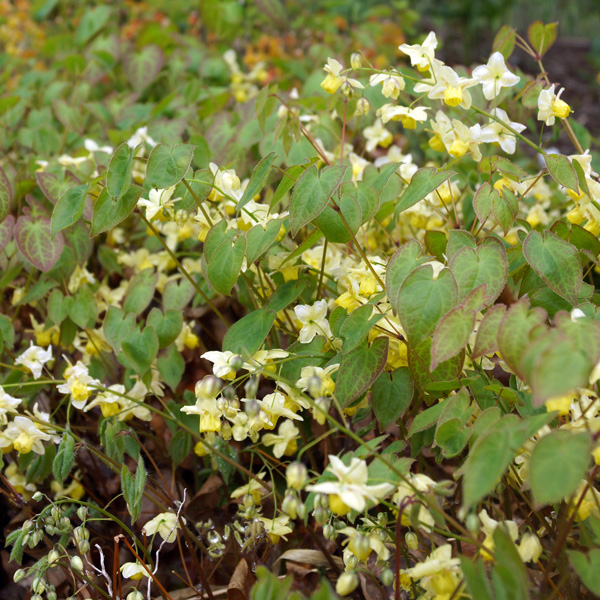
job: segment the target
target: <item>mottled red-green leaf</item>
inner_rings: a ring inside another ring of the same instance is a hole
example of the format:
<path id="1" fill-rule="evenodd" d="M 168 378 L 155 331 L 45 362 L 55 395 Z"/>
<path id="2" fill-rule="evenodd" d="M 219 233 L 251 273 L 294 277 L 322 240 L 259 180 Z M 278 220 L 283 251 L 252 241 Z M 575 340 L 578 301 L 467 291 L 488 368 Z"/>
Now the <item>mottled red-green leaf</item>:
<path id="1" fill-rule="evenodd" d="M 51 220 L 48 218 L 38 218 L 34 220 L 29 215 L 24 215 L 19 217 L 14 228 L 14 234 L 16 243 L 19 249 L 28 261 L 41 271 L 47 272 L 53 267 L 60 257 L 64 246 L 64 240 L 63 235 L 59 232 L 54 238 L 51 234 Z"/>

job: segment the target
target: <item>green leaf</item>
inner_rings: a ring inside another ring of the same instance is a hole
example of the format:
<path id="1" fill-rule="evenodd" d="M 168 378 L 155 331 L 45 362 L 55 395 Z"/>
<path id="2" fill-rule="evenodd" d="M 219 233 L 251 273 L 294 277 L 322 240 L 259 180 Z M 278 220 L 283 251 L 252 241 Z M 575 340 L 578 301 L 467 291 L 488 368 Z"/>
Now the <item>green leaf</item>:
<path id="1" fill-rule="evenodd" d="M 275 152 L 271 152 L 257 164 L 253 171 L 249 182 L 243 194 L 236 207 L 236 211 L 239 212 L 244 205 L 261 191 L 265 184 L 271 167 L 276 157 Z"/>
<path id="2" fill-rule="evenodd" d="M 485 431 L 477 440 L 471 449 L 463 468 L 463 507 L 466 511 L 492 491 L 498 483 L 523 444 L 529 438 L 529 433 L 524 427 L 514 427 L 515 421 L 518 425 L 518 418 L 510 419 L 505 417 L 501 422 Z"/>
<path id="3" fill-rule="evenodd" d="M 495 220 L 501 228 L 505 236 L 511 228 L 518 213 L 518 203 L 516 198 L 512 192 L 506 188 L 503 188 L 501 194 L 491 196 L 492 200 L 492 212 Z"/>
<path id="4" fill-rule="evenodd" d="M 373 385 L 371 395 L 371 401 L 374 413 L 380 424 L 382 431 L 400 418 L 410 403 L 412 399 L 414 391 L 414 385 L 408 367 L 399 367 L 392 372 L 391 375 L 386 372 L 381 373 Z"/>
<path id="5" fill-rule="evenodd" d="M 183 430 L 179 429 L 174 434 L 169 444 L 169 453 L 174 467 L 176 467 L 183 462 L 190 453 L 192 449 L 192 438 L 190 434 Z"/>
<path id="6" fill-rule="evenodd" d="M 326 205 L 320 214 L 315 218 L 315 223 L 323 233 L 328 241 L 336 243 L 346 243 L 350 241 L 356 233 L 363 222 L 362 212 L 356 196 L 356 189 L 348 191 L 344 184 L 341 198 L 336 200 L 338 210 Z M 355 187 L 353 183 L 349 182 L 351 187 Z"/>
<path id="7" fill-rule="evenodd" d="M 443 269 L 435 280 L 433 268 L 429 265 L 424 265 L 412 271 L 406 278 L 400 289 L 396 301 L 398 316 L 412 346 L 418 345 L 433 333 L 440 319 L 456 305 L 458 294 L 457 286 L 453 273 L 448 269 Z"/>
<path id="8" fill-rule="evenodd" d="M 596 595 L 600 597 L 600 549 L 596 548 L 592 548 L 587 556 L 582 552 L 574 550 L 566 550 L 577 574 L 585 586 Z"/>
<path id="9" fill-rule="evenodd" d="M 254 225 L 246 234 L 246 257 L 249 265 L 258 260 L 277 238 L 281 230 L 283 219 L 275 219 L 269 221 L 264 229 L 261 224 Z"/>
<path id="10" fill-rule="evenodd" d="M 478 219 L 482 223 L 486 221 L 492 212 L 492 205 L 500 201 L 500 197 L 498 191 L 489 184 L 490 183 L 484 182 L 478 189 L 473 199 L 473 206 Z"/>
<path id="11" fill-rule="evenodd" d="M 432 337 L 428 337 L 415 347 L 409 349 L 409 367 L 416 386 L 419 391 L 432 393 L 438 391 L 448 391 L 456 388 L 460 386 L 458 381 L 464 360 L 464 353 L 463 351 L 448 360 L 441 363 L 432 371 L 430 370 Z"/>
<path id="12" fill-rule="evenodd" d="M 311 166 L 318 160 L 318 158 L 314 158 L 304 164 L 291 166 L 284 171 L 285 174 L 282 178 L 270 202 L 272 208 L 277 205 L 295 184 L 298 178 Z"/>
<path id="13" fill-rule="evenodd" d="M 361 210 L 362 218 L 362 223 L 365 223 L 371 219 L 376 214 L 379 207 L 379 193 L 374 186 L 366 184 L 365 182 L 360 181 L 357 183 L 356 194 L 356 198 Z"/>
<path id="14" fill-rule="evenodd" d="M 579 179 L 575 170 L 568 157 L 560 154 L 546 154 L 544 157 L 548 170 L 557 183 L 578 193 L 579 191 Z"/>
<path id="15" fill-rule="evenodd" d="M 349 352 L 357 346 L 377 322 L 386 315 L 378 313 L 374 314 L 374 307 L 370 304 L 366 304 L 356 309 L 346 318 L 341 327 L 340 332 L 340 336 L 343 340 L 342 352 L 346 353 Z"/>
<path id="16" fill-rule="evenodd" d="M 68 306 L 64 301 L 64 295 L 57 289 L 53 289 L 48 298 L 48 315 L 53 323 L 56 325 L 60 325 L 67 316 L 68 312 Z"/>
<path id="17" fill-rule="evenodd" d="M 388 264 L 386 271 L 386 291 L 390 302 L 396 311 L 397 299 L 401 287 L 409 273 L 428 259 L 425 257 L 418 258 L 422 250 L 420 242 L 414 239 L 411 239 L 400 247 L 393 255 Z"/>
<path id="18" fill-rule="evenodd" d="M 444 400 L 442 402 L 435 404 L 431 407 L 426 409 L 415 416 L 408 432 L 408 436 L 409 438 L 418 433 L 426 430 L 436 425 L 441 414 L 444 408 Z"/>
<path id="19" fill-rule="evenodd" d="M 130 186 L 134 161 L 134 149 L 129 147 L 127 143 L 122 143 L 115 151 L 111 158 L 108 166 L 107 175 L 106 189 L 109 195 L 116 199 L 126 192 Z"/>
<path id="20" fill-rule="evenodd" d="M 128 511 L 134 524 L 141 513 L 144 489 L 146 480 L 146 471 L 141 454 L 138 459 L 137 467 L 135 473 L 135 477 L 132 476 L 127 466 L 123 463 L 121 474 L 121 486 L 124 498 L 126 502 Z"/>
<path id="21" fill-rule="evenodd" d="M 68 433 L 64 433 L 61 443 L 59 445 L 52 467 L 54 478 L 62 484 L 71 472 L 74 461 L 74 457 L 75 439 Z"/>
<path id="22" fill-rule="evenodd" d="M 448 263 L 450 263 L 458 251 L 466 247 L 476 250 L 477 248 L 477 242 L 468 231 L 457 229 L 449 230 L 446 247 L 446 255 Z"/>
<path id="23" fill-rule="evenodd" d="M 15 222 L 15 217 L 11 214 L 6 217 L 0 224 L 0 253 L 7 246 L 9 242 L 13 240 L 13 234 Z"/>
<path id="24" fill-rule="evenodd" d="M 182 311 L 188 304 L 194 296 L 195 290 L 193 286 L 185 277 L 178 281 L 170 281 L 164 286 L 162 297 L 163 306 L 165 310 L 177 310 Z"/>
<path id="25" fill-rule="evenodd" d="M 458 251 L 450 261 L 449 266 L 455 278 L 458 288 L 458 302 L 462 302 L 471 292 L 483 284 L 486 284 L 486 304 L 492 304 L 504 289 L 507 280 L 508 268 L 506 253 L 503 244 L 494 238 L 490 238 L 475 249 L 464 247 Z"/>
<path id="26" fill-rule="evenodd" d="M 28 261 L 41 271 L 48 272 L 56 264 L 62 253 L 64 245 L 64 240 L 62 232 L 53 236 L 51 229 L 51 222 L 49 218 L 37 218 L 34 220 L 30 215 L 23 215 L 18 218 L 14 228 L 14 236 L 17 247 L 22 253 Z"/>
<path id="27" fill-rule="evenodd" d="M 124 195 L 115 200 L 109 195 L 107 189 L 104 188 L 95 203 L 93 209 L 92 222 L 90 238 L 111 229 L 119 224 L 128 217 L 135 207 L 144 190 L 140 187 L 136 185 L 131 185 Z"/>
<path id="28" fill-rule="evenodd" d="M 267 336 L 274 322 L 277 315 L 275 311 L 265 307 L 263 307 L 248 314 L 234 323 L 227 331 L 223 340 L 223 351 L 230 351 L 235 354 L 239 354 L 245 357 L 252 356 L 259 350 Z"/>
<path id="29" fill-rule="evenodd" d="M 0 223 L 4 220 L 9 213 L 13 202 L 13 194 L 10 182 L 4 170 L 0 166 Z"/>
<path id="30" fill-rule="evenodd" d="M 395 216 L 411 207 L 434 191 L 447 180 L 456 174 L 456 172 L 444 170 L 437 172 L 434 167 L 425 167 L 418 170 L 414 175 L 400 198 L 394 212 Z"/>
<path id="31" fill-rule="evenodd" d="M 298 280 L 289 281 L 280 286 L 279 285 L 269 298 L 267 307 L 277 313 L 284 309 L 295 300 L 303 291 L 306 287 L 308 283 L 306 279 L 296 279 Z"/>
<path id="32" fill-rule="evenodd" d="M 155 330 L 152 326 L 148 326 L 141 332 L 135 329 L 122 340 L 122 351 L 127 361 L 139 376 L 140 378 L 147 372 L 158 353 L 159 347 L 159 341 Z"/>
<path id="33" fill-rule="evenodd" d="M 533 48 L 540 58 L 545 54 L 554 43 L 556 39 L 558 22 L 556 22 L 545 24 L 541 21 L 538 20 L 531 24 L 528 29 L 528 38 Z"/>
<path id="34" fill-rule="evenodd" d="M 175 146 L 171 146 L 164 144 L 158 144 L 151 153 L 148 160 L 146 174 L 146 181 L 152 187 L 160 189 L 166 189 L 175 185 L 183 179 L 187 172 L 192 160 L 195 146 L 188 144 L 184 144 Z"/>
<path id="35" fill-rule="evenodd" d="M 216 291 L 225 295 L 229 295 L 239 275 L 244 258 L 246 247 L 246 237 L 239 237 L 232 246 L 228 240 L 220 244 L 212 256 L 208 265 L 208 278 Z"/>
<path id="36" fill-rule="evenodd" d="M 498 351 L 498 335 L 501 322 L 506 312 L 506 306 L 501 304 L 497 304 L 488 309 L 478 328 L 475 344 L 472 355 L 473 360 L 485 355 L 490 355 Z"/>
<path id="37" fill-rule="evenodd" d="M 165 383 L 174 391 L 176 391 L 185 370 L 185 363 L 181 355 L 177 350 L 176 346 L 172 345 L 167 349 L 167 354 L 158 358 L 157 363 L 158 370 Z"/>
<path id="38" fill-rule="evenodd" d="M 81 328 L 94 327 L 98 312 L 96 301 L 88 285 L 82 285 L 79 289 L 74 297 L 70 298 L 68 304 L 68 314 L 71 320 Z"/>
<path id="39" fill-rule="evenodd" d="M 335 393 L 343 408 L 347 406 L 367 391 L 383 369 L 387 360 L 389 338 L 381 337 L 376 339 L 370 347 L 361 346 L 342 356 L 336 382 Z"/>
<path id="40" fill-rule="evenodd" d="M 74 39 L 76 46 L 83 46 L 106 25 L 112 13 L 111 7 L 103 5 L 94 8 L 85 10 L 75 33 Z"/>
<path id="41" fill-rule="evenodd" d="M 465 581 L 467 590 L 471 597 L 480 600 L 494 600 L 494 596 L 482 560 L 473 562 L 461 555 L 460 560 L 461 570 Z"/>
<path id="42" fill-rule="evenodd" d="M 524 564 L 520 556 L 514 543 L 502 526 L 498 526 L 494 531 L 493 536 L 493 545 L 496 562 L 492 575 L 496 598 L 502 598 L 508 600 L 528 600 L 530 596 L 529 593 L 529 578 Z"/>
<path id="43" fill-rule="evenodd" d="M 430 370 L 434 371 L 439 364 L 446 361 L 460 353 L 466 345 L 475 326 L 475 321 L 476 315 L 475 311 L 465 309 L 463 306 L 458 306 L 446 314 L 439 322 L 435 330 L 432 341 Z"/>
<path id="44" fill-rule="evenodd" d="M 542 437 L 535 446 L 529 462 L 529 479 L 534 499 L 538 506 L 557 503 L 571 495 L 584 477 L 590 461 L 591 439 L 588 432 L 576 433 L 566 430 L 556 430 Z"/>
<path id="45" fill-rule="evenodd" d="M 529 310 L 529 302 L 527 298 L 523 298 L 512 304 L 501 321 L 498 336 L 498 346 L 504 360 L 513 371 L 523 378 L 521 359 L 530 341 L 531 333 L 545 323 L 547 316 L 544 310 L 537 308 Z"/>
<path id="46" fill-rule="evenodd" d="M 505 60 L 508 60 L 512 53 L 515 45 L 516 35 L 516 30 L 512 27 L 508 25 L 503 25 L 496 35 L 493 41 L 492 50 L 494 52 L 498 51 L 504 56 Z"/>
<path id="47" fill-rule="evenodd" d="M 165 59 L 164 54 L 159 46 L 151 44 L 146 46 L 139 52 L 134 52 L 130 51 L 124 54 L 123 65 L 125 74 L 135 92 L 139 94 L 154 81 L 162 68 Z"/>
<path id="48" fill-rule="evenodd" d="M 390 179 L 397 171 L 401 163 L 391 163 L 381 167 L 380 171 L 376 178 L 371 182 L 372 185 L 379 194 L 382 194 L 388 183 Z"/>
<path id="49" fill-rule="evenodd" d="M 571 244 L 549 231 L 544 231 L 543 235 L 533 229 L 527 236 L 523 244 L 523 252 L 527 261 L 534 270 L 554 292 L 575 306 L 578 304 L 579 293 L 582 282 L 582 271 L 578 250 Z"/>
<path id="50" fill-rule="evenodd" d="M 130 282 L 127 288 L 123 304 L 123 309 L 125 313 L 132 313 L 138 315 L 145 310 L 152 300 L 158 279 L 158 275 L 153 268 L 148 268 L 139 272 Z"/>
<path id="51" fill-rule="evenodd" d="M 159 341 L 159 348 L 165 348 L 175 341 L 182 329 L 183 323 L 183 316 L 181 311 L 177 310 L 166 310 L 164 314 L 159 308 L 155 307 L 149 313 L 146 324 L 152 326 L 156 331 Z"/>
<path id="52" fill-rule="evenodd" d="M 130 314 L 125 317 L 123 311 L 117 307 L 110 305 L 107 310 L 103 324 L 103 332 L 106 339 L 117 355 L 121 350 L 121 341 L 136 329 L 136 320 L 134 314 Z"/>
<path id="53" fill-rule="evenodd" d="M 60 231 L 74 224 L 82 216 L 89 185 L 80 185 L 67 189 L 61 196 L 53 209 L 51 221 L 51 233 L 53 237 Z"/>
<path id="54" fill-rule="evenodd" d="M 324 167 L 320 172 L 314 164 L 302 174 L 295 185 L 293 194 L 290 203 L 290 220 L 291 234 L 295 237 L 300 229 L 318 216 L 326 206 L 342 179 L 347 167 L 339 166 Z"/>

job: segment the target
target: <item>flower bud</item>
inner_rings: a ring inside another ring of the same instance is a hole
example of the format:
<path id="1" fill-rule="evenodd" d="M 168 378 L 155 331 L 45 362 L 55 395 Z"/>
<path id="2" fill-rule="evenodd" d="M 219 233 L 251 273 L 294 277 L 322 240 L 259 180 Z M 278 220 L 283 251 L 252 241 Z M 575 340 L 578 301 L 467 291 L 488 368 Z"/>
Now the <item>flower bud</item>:
<path id="1" fill-rule="evenodd" d="M 243 357 L 240 355 L 233 355 L 229 361 L 230 366 L 236 371 L 242 368 L 242 367 L 244 363 Z"/>
<path id="2" fill-rule="evenodd" d="M 32 582 L 31 588 L 33 592 L 39 594 L 43 594 L 46 588 L 46 586 L 44 580 L 40 577 L 35 577 Z"/>
<path id="3" fill-rule="evenodd" d="M 256 400 L 251 400 L 246 402 L 244 407 L 245 411 L 249 418 L 255 417 L 259 414 L 260 410 L 260 406 Z"/>
<path id="4" fill-rule="evenodd" d="M 313 515 L 316 521 L 320 525 L 324 525 L 327 521 L 329 517 L 329 511 L 324 508 L 319 506 L 314 510 Z"/>
<path id="5" fill-rule="evenodd" d="M 479 532 L 481 523 L 479 517 L 472 513 L 467 516 L 466 521 L 466 527 L 470 532 L 475 534 Z"/>
<path id="6" fill-rule="evenodd" d="M 144 600 L 144 595 L 138 590 L 133 590 L 126 596 L 126 600 Z"/>
<path id="7" fill-rule="evenodd" d="M 86 554 L 88 553 L 90 549 L 90 545 L 88 540 L 84 539 L 78 543 L 78 549 L 81 554 Z"/>
<path id="8" fill-rule="evenodd" d="M 35 525 L 32 520 L 25 520 L 22 526 L 22 530 L 26 532 L 30 532 L 34 529 Z"/>
<path id="9" fill-rule="evenodd" d="M 72 570 L 79 572 L 83 571 L 84 567 L 82 559 L 78 556 L 73 556 L 70 561 L 70 565 Z"/>
<path id="10" fill-rule="evenodd" d="M 323 526 L 323 536 L 328 540 L 333 540 L 337 537 L 337 533 L 335 529 L 332 525 L 328 524 L 327 524 Z"/>
<path id="11" fill-rule="evenodd" d="M 226 400 L 231 401 L 235 398 L 235 389 L 232 385 L 228 385 L 223 388 L 222 393 L 223 396 Z"/>
<path id="12" fill-rule="evenodd" d="M 407 532 L 405 536 L 405 540 L 407 547 L 411 550 L 415 550 L 418 548 L 419 544 L 418 538 L 416 534 L 413 532 Z"/>
<path id="13" fill-rule="evenodd" d="M 230 424 L 226 421 L 224 421 L 221 425 L 220 434 L 223 439 L 227 441 L 231 439 L 232 435 L 232 429 Z"/>
<path id="14" fill-rule="evenodd" d="M 46 592 L 46 599 L 49 600 L 57 600 L 57 595 L 55 591 L 53 590 Z"/>
<path id="15" fill-rule="evenodd" d="M 286 494 L 283 500 L 282 505 L 282 511 L 293 519 L 297 519 L 297 509 L 298 501 L 293 494 Z"/>
<path id="16" fill-rule="evenodd" d="M 85 520 L 87 516 L 87 507 L 85 506 L 80 506 L 77 511 L 77 515 L 78 517 L 81 521 L 85 521 Z"/>
<path id="17" fill-rule="evenodd" d="M 54 549 L 49 552 L 48 557 L 48 565 L 50 566 L 54 563 L 58 561 L 60 558 L 60 553 L 56 550 Z"/>
<path id="18" fill-rule="evenodd" d="M 362 97 L 357 100 L 356 108 L 353 116 L 363 116 L 368 114 L 370 110 L 370 103 L 366 98 Z"/>
<path id="19" fill-rule="evenodd" d="M 56 531 L 54 525 L 46 525 L 45 528 L 46 533 L 50 536 L 51 536 L 55 535 Z"/>
<path id="20" fill-rule="evenodd" d="M 352 571 L 346 571 L 340 575 L 336 584 L 336 592 L 341 596 L 346 596 L 350 594 L 358 587 L 359 581 L 358 577 L 356 573 Z"/>
<path id="21" fill-rule="evenodd" d="M 258 377 L 250 377 L 245 384 L 244 388 L 246 397 L 251 398 L 255 398 L 257 395 L 259 385 L 259 381 Z"/>
<path id="22" fill-rule="evenodd" d="M 306 512 L 306 507 L 304 503 L 300 502 L 297 503 L 296 510 L 297 516 L 298 518 L 303 520 L 305 518 Z"/>
<path id="23" fill-rule="evenodd" d="M 524 562 L 530 562 L 537 563 L 542 552 L 542 547 L 538 536 L 532 533 L 525 533 L 522 538 L 518 548 L 519 555 Z"/>
<path id="24" fill-rule="evenodd" d="M 387 568 L 382 571 L 381 576 L 381 581 L 384 586 L 387 587 L 391 586 L 393 583 L 395 578 L 394 573 L 391 569 Z"/>
<path id="25" fill-rule="evenodd" d="M 25 569 L 19 569 L 14 573 L 13 577 L 13 581 L 16 583 L 20 582 L 23 579 L 27 576 L 27 573 Z"/>
<path id="26" fill-rule="evenodd" d="M 360 53 L 353 53 L 351 56 L 351 66 L 353 69 L 357 69 L 361 68 L 362 64 L 362 57 Z"/>
<path id="27" fill-rule="evenodd" d="M 44 494 L 38 491 L 36 491 L 33 495 L 32 497 L 33 501 L 38 502 L 42 500 L 44 496 Z"/>
<path id="28" fill-rule="evenodd" d="M 371 552 L 371 548 L 369 539 L 363 535 L 357 535 L 351 539 L 348 545 L 348 549 L 352 552 L 357 559 L 362 562 L 366 561 Z"/>
<path id="29" fill-rule="evenodd" d="M 298 491 L 302 490 L 306 482 L 308 475 L 308 471 L 305 465 L 299 462 L 293 462 L 287 467 L 286 474 L 286 479 L 288 487 Z"/>

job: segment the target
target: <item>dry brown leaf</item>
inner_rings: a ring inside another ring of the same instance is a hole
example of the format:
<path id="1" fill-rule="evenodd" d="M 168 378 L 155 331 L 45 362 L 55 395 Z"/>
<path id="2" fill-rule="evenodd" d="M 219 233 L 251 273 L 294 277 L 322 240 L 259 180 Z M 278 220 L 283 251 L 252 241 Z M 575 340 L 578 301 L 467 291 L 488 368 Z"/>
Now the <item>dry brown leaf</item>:
<path id="1" fill-rule="evenodd" d="M 233 574 L 227 590 L 227 596 L 228 600 L 247 600 L 251 589 L 256 580 L 245 559 L 243 557 L 238 564 Z"/>

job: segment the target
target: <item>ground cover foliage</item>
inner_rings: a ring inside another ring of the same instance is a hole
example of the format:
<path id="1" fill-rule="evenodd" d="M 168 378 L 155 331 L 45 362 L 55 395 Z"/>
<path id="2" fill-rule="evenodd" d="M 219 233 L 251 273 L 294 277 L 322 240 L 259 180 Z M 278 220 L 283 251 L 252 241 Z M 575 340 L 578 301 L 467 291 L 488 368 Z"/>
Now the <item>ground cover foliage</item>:
<path id="1" fill-rule="evenodd" d="M 557 24 L 537 21 L 524 31 L 500 28 L 484 64 L 452 67 L 441 62 L 436 33 L 419 32 L 417 14 L 405 3 L 326 3 L 315 15 L 295 2 L 203 2 L 198 11 L 181 2 L 86 4 L 51 1 L 0 3 L 2 77 L 0 159 L 0 446 L 2 453 L 3 598 L 181 599 L 186 598 L 388 598 L 457 599 L 590 598 L 600 593 L 599 417 L 600 344 L 599 281 L 600 187 L 593 135 L 572 115 L 570 95 L 544 66 L 544 57 L 557 38 Z"/>

